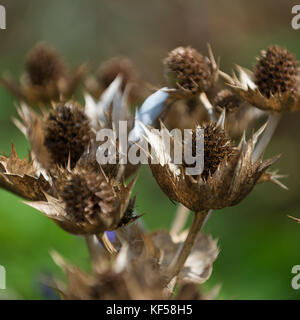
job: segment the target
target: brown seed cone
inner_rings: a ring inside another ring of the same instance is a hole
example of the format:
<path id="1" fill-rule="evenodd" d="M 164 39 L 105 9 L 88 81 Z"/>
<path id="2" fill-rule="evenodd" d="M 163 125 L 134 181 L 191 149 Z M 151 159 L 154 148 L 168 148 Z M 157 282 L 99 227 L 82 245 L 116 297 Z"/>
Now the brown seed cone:
<path id="1" fill-rule="evenodd" d="M 133 210 L 135 199 L 130 200 L 130 196 L 134 181 L 127 186 L 116 181 L 108 179 L 102 172 L 93 171 L 91 167 L 84 168 L 77 165 L 72 171 L 58 168 L 53 176 L 54 184 L 57 191 L 58 198 L 63 205 L 66 216 L 56 222 L 65 230 L 71 233 L 78 234 L 89 234 L 98 233 L 119 228 L 135 220 L 139 217 L 133 214 Z"/>
<path id="2" fill-rule="evenodd" d="M 262 56 L 259 58 L 254 70 L 255 81 L 260 91 L 265 97 L 270 98 L 270 96 L 279 93 L 291 92 L 292 93 L 295 91 L 297 82 L 297 67 L 298 63 L 295 59 L 292 53 L 285 49 L 277 45 L 273 46 L 270 46 L 266 51 L 262 51 Z"/>
<path id="3" fill-rule="evenodd" d="M 169 53 L 167 57 L 164 62 L 166 70 L 167 79 L 173 87 L 177 88 L 182 89 L 187 93 L 195 94 L 202 91 L 206 91 L 212 84 L 213 78 L 209 60 L 203 56 L 194 49 L 190 47 L 178 47 Z"/>
<path id="4" fill-rule="evenodd" d="M 231 91 L 227 89 L 222 89 L 224 90 L 219 91 L 215 98 L 214 99 L 214 106 L 221 109 L 226 109 L 226 114 L 228 114 L 228 112 L 232 112 L 236 110 L 241 105 L 242 101 L 240 97 Z"/>
<path id="5" fill-rule="evenodd" d="M 204 169 L 202 173 L 202 178 L 207 179 L 209 175 L 214 174 L 220 164 L 225 160 L 230 160 L 231 157 L 237 153 L 237 151 L 230 139 L 228 137 L 224 130 L 214 124 L 210 123 L 204 127 Z"/>
<path id="6" fill-rule="evenodd" d="M 232 156 L 237 154 L 237 150 L 224 130 L 213 123 L 209 123 L 203 126 L 204 134 L 204 168 L 200 178 L 207 180 L 208 177 L 214 174 L 220 164 L 225 160 L 229 161 Z M 194 130 L 192 139 L 192 150 L 193 156 L 195 156 L 196 146 L 196 131 Z M 194 165 L 188 165 L 183 161 L 184 167 L 191 167 Z"/>
<path id="7" fill-rule="evenodd" d="M 56 51 L 50 47 L 44 44 L 38 44 L 32 51 L 29 56 L 26 63 L 26 70 L 31 84 L 38 86 L 45 86 L 51 83 L 56 83 L 65 73 L 65 66 L 62 59 Z"/>
<path id="8" fill-rule="evenodd" d="M 98 216 L 100 212 L 104 215 L 109 215 L 115 208 L 117 206 L 115 194 L 113 189 L 107 182 L 103 176 L 91 171 L 81 170 L 80 173 L 76 173 L 68 175 L 61 185 L 59 193 L 66 207 L 66 213 L 77 222 L 81 223 L 85 222 L 95 224 L 99 218 Z"/>
<path id="9" fill-rule="evenodd" d="M 68 162 L 69 155 L 71 168 L 73 168 L 78 160 L 81 156 L 88 145 L 92 136 L 92 132 L 90 126 L 88 118 L 78 105 L 72 104 L 59 104 L 49 114 L 45 122 L 45 135 L 44 144 L 49 152 L 54 163 L 65 166 Z"/>

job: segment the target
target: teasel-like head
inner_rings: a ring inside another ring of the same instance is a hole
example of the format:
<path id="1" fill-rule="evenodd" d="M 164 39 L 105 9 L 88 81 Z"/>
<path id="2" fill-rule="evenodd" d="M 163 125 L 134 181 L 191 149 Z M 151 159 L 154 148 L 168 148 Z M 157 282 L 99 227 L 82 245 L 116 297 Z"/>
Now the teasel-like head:
<path id="1" fill-rule="evenodd" d="M 218 75 L 218 69 L 211 50 L 209 46 L 210 58 L 204 57 L 196 50 L 190 47 L 177 47 L 169 53 L 167 57 L 164 61 L 166 77 L 171 88 L 174 88 L 185 95 L 192 95 L 207 91 L 214 83 L 217 79 Z"/>
<path id="2" fill-rule="evenodd" d="M 298 63 L 289 51 L 277 45 L 266 48 L 268 49 L 261 52 L 261 56 L 257 59 L 258 61 L 254 68 L 254 72 L 240 67 L 238 65 L 239 79 L 234 73 L 232 77 L 222 72 L 219 73 L 229 82 L 227 83 L 247 102 L 260 109 L 274 112 L 295 111 L 300 110 L 299 88 Z"/>
<path id="3" fill-rule="evenodd" d="M 44 122 L 45 137 L 44 144 L 50 155 L 53 163 L 65 166 L 66 165 L 70 156 L 70 164 L 72 169 L 85 150 L 87 148 L 92 137 L 92 133 L 89 120 L 84 111 L 76 104 L 71 103 L 69 104 L 59 104 L 53 108 L 47 116 Z"/>
<path id="4" fill-rule="evenodd" d="M 19 128 L 29 141 L 31 145 L 31 155 L 33 159 L 37 161 L 42 169 L 49 170 L 57 165 L 66 166 L 69 161 L 71 168 L 73 168 L 88 146 L 94 134 L 91 128 L 89 119 L 79 104 L 72 102 L 67 103 L 61 103 L 54 105 L 52 109 L 44 112 L 42 116 L 34 111 L 26 105 L 22 104 L 18 111 L 21 120 L 14 119 L 15 124 Z"/>
<path id="5" fill-rule="evenodd" d="M 133 221 L 137 218 L 134 214 L 132 208 L 135 202 L 130 200 L 131 191 L 134 185 L 134 180 L 127 185 L 112 179 L 108 179 L 103 172 L 96 172 L 90 167 L 85 167 L 77 166 L 72 170 L 68 168 L 57 167 L 56 171 L 51 174 L 55 192 L 54 196 L 45 193 L 46 201 L 41 201 L 26 203 L 41 212 L 58 224 L 64 230 L 73 234 L 79 234 L 83 235 L 94 234 L 100 234 L 106 231 L 114 230 L 127 224 Z M 131 220 L 128 216 L 131 215 Z"/>
<path id="6" fill-rule="evenodd" d="M 21 80 L 20 85 L 11 79 L 1 79 L 1 83 L 20 99 L 29 104 L 43 106 L 48 105 L 53 101 L 65 101 L 73 95 L 86 71 L 86 66 L 82 65 L 73 71 L 70 71 L 66 66 L 61 56 L 51 47 L 44 43 L 38 43 L 29 54 L 25 64 L 25 73 Z"/>
<path id="7" fill-rule="evenodd" d="M 152 149 L 151 154 L 159 164 L 151 164 L 151 159 L 149 159 L 152 173 L 161 188 L 171 200 L 182 203 L 186 207 L 195 212 L 213 209 L 219 209 L 237 204 L 247 196 L 252 190 L 266 169 L 278 159 L 277 157 L 264 161 L 260 160 L 252 161 L 252 156 L 256 142 L 259 136 L 264 130 L 265 126 L 252 136 L 252 137 L 247 143 L 244 137 L 237 148 L 226 135 L 224 131 L 225 112 L 224 110 L 217 124 L 209 124 L 204 126 L 204 151 L 204 169 L 201 174 L 193 175 L 187 173 L 187 169 L 191 167 L 183 162 L 182 165 L 174 163 L 170 154 L 166 153 L 166 146 L 161 136 L 145 127 L 145 136 Z M 183 150 L 185 146 L 180 140 L 176 141 L 177 138 L 170 135 L 174 145 L 181 143 Z M 197 127 L 193 135 L 194 136 L 201 127 Z M 192 151 L 196 150 L 192 143 Z"/>

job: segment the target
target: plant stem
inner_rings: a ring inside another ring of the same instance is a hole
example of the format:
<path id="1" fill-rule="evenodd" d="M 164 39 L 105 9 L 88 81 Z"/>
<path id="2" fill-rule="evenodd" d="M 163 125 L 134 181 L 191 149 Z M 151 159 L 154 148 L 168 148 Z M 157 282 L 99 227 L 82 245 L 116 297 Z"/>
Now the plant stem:
<path id="1" fill-rule="evenodd" d="M 172 223 L 171 229 L 170 232 L 174 234 L 179 234 L 183 229 L 185 225 L 188 218 L 189 212 L 190 210 L 184 206 L 180 203 L 177 209 L 175 217 Z"/>
<path id="2" fill-rule="evenodd" d="M 188 233 L 187 237 L 183 245 L 178 254 L 174 259 L 169 268 L 170 280 L 177 276 L 181 271 L 182 270 L 195 242 L 197 236 L 202 227 L 206 217 L 208 213 L 208 211 L 201 211 L 199 212 L 195 212 L 193 221 Z"/>
<path id="3" fill-rule="evenodd" d="M 281 114 L 277 113 L 273 114 L 274 113 L 270 113 L 268 118 L 268 122 L 266 127 L 261 138 L 256 146 L 252 155 L 252 161 L 253 163 L 257 161 L 260 157 L 264 151 L 271 140 L 272 137 L 281 118 Z"/>
<path id="4" fill-rule="evenodd" d="M 87 245 L 91 260 L 93 268 L 94 270 L 100 258 L 100 249 L 97 238 L 93 235 L 89 236 L 85 236 L 86 243 Z"/>

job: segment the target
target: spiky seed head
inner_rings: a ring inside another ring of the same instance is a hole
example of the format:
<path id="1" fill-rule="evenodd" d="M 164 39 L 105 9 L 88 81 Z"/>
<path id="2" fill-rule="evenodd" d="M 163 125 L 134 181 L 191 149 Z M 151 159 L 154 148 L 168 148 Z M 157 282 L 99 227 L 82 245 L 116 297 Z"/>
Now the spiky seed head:
<path id="1" fill-rule="evenodd" d="M 114 202 L 116 199 L 113 190 L 104 177 L 104 176 L 92 171 L 82 170 L 79 172 L 73 173 L 68 175 L 61 185 L 60 196 L 65 204 L 66 212 L 76 223 L 85 223 L 89 224 L 93 223 L 97 226 L 99 219 L 99 214 L 108 215 L 114 210 L 115 206 Z"/>
<path id="2" fill-rule="evenodd" d="M 83 111 L 77 104 L 67 104 L 59 104 L 50 112 L 45 122 L 45 137 L 44 144 L 49 152 L 54 163 L 65 166 L 68 162 L 69 157 L 70 155 L 70 162 L 72 169 L 88 145 L 92 135 L 89 120 Z"/>
<path id="3" fill-rule="evenodd" d="M 30 82 L 34 85 L 40 86 L 44 86 L 50 83 L 54 83 L 60 79 L 64 75 L 65 71 L 65 66 L 63 61 L 59 54 L 55 50 L 48 46 L 44 44 L 38 44 L 32 51 L 29 55 L 26 64 L 26 69 Z"/>
<path id="4" fill-rule="evenodd" d="M 122 89 L 124 90 L 126 85 L 130 83 L 132 84 L 137 81 L 137 74 L 134 67 L 132 63 L 128 58 L 122 57 L 116 57 L 118 58 L 113 58 L 107 61 L 100 66 L 98 73 L 98 80 L 103 88 L 107 88 L 115 79 L 119 75 L 121 75 L 123 80 L 122 85 Z"/>
<path id="5" fill-rule="evenodd" d="M 272 95 L 280 93 L 290 92 L 292 93 L 295 91 L 297 82 L 297 69 L 298 63 L 295 59 L 292 53 L 285 49 L 277 45 L 273 46 L 270 46 L 266 51 L 262 51 L 262 56 L 259 58 L 254 70 L 255 81 L 258 88 L 263 95 L 268 98 Z"/>
<path id="6" fill-rule="evenodd" d="M 188 93 L 194 94 L 202 91 L 206 91 L 212 85 L 213 79 L 209 60 L 201 55 L 198 51 L 190 47 L 178 47 L 169 53 L 167 58 L 164 61 L 166 72 L 167 79 L 171 86 L 176 87 L 182 89 Z"/>
<path id="7" fill-rule="evenodd" d="M 214 100 L 214 106 L 223 109 L 225 108 L 226 112 L 226 113 L 234 111 L 241 105 L 242 101 L 240 97 L 231 91 L 227 89 L 222 89 L 224 90 L 219 91 L 216 96 Z"/>
<path id="8" fill-rule="evenodd" d="M 202 179 L 207 180 L 207 178 L 215 173 L 218 167 L 223 161 L 228 160 L 237 153 L 237 149 L 228 137 L 225 131 L 214 123 L 208 123 L 203 126 L 204 134 L 204 166 L 203 171 L 201 175 Z M 196 150 L 196 140 L 197 138 L 196 131 L 194 129 L 192 139 L 192 150 L 193 156 L 195 156 Z M 184 166 L 187 167 L 191 166 L 184 163 Z"/>

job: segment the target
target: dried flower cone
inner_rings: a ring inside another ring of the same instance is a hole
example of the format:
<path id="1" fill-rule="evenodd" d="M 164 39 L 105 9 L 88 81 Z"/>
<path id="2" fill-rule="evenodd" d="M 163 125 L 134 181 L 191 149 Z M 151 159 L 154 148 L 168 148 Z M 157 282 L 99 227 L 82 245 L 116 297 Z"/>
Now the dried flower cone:
<path id="1" fill-rule="evenodd" d="M 262 51 L 262 57 L 259 58 L 257 64 L 254 69 L 254 73 L 244 68 L 238 67 L 239 79 L 234 73 L 232 77 L 222 72 L 220 74 L 228 83 L 233 90 L 240 95 L 241 98 L 259 109 L 275 112 L 283 112 L 287 111 L 291 112 L 300 110 L 299 82 L 298 69 L 298 63 L 289 51 L 278 46 L 271 46 L 266 51 Z"/>
<path id="2" fill-rule="evenodd" d="M 18 111 L 21 121 L 14 119 L 16 125 L 27 138 L 31 144 L 32 152 L 32 158 L 38 162 L 41 168 L 49 170 L 59 164 L 65 167 L 69 161 L 72 168 L 73 168 L 88 146 L 94 135 L 91 129 L 89 120 L 80 106 L 71 102 L 71 103 L 60 104 L 56 105 L 53 109 L 43 115 L 42 117 L 23 104 Z"/>
<path id="3" fill-rule="evenodd" d="M 21 80 L 20 85 L 11 79 L 1 79 L 1 83 L 20 99 L 28 104 L 41 106 L 48 105 L 53 101 L 65 101 L 73 95 L 86 71 L 86 66 L 82 65 L 73 71 L 68 70 L 61 56 L 52 48 L 44 43 L 40 43 L 31 51 L 26 62 L 26 72 Z"/>
<path id="4" fill-rule="evenodd" d="M 131 192 L 134 185 L 134 179 L 127 187 L 125 184 L 110 180 L 103 173 L 97 172 L 77 166 L 72 170 L 68 169 L 58 168 L 53 179 L 56 192 L 56 197 L 52 197 L 46 194 L 47 202 L 32 202 L 27 204 L 35 208 L 43 213 L 50 218 L 66 231 L 75 234 L 95 234 L 102 233 L 107 230 L 114 230 L 125 225 L 130 222 L 134 221 L 137 217 L 133 214 L 132 206 L 135 204 L 130 201 Z"/>
<path id="5" fill-rule="evenodd" d="M 208 58 L 204 57 L 194 49 L 190 47 L 178 47 L 169 53 L 167 57 L 164 62 L 165 66 L 167 79 L 173 88 L 182 89 L 185 93 L 190 94 L 195 94 L 204 91 L 208 90 L 212 85 L 214 81 L 214 71 L 212 68 L 211 62 Z"/>
<path id="6" fill-rule="evenodd" d="M 273 95 L 287 92 L 294 93 L 297 89 L 298 64 L 293 55 L 287 50 L 277 45 L 273 46 L 270 46 L 266 51 L 262 51 L 262 55 L 259 59 L 254 69 L 255 82 L 259 90 L 265 97 L 269 98 Z"/>
<path id="7" fill-rule="evenodd" d="M 184 166 L 173 164 L 171 158 L 167 161 L 162 161 L 162 155 L 168 159 L 164 153 L 164 145 L 162 140 L 160 144 L 155 140 L 150 130 L 145 127 L 146 137 L 151 146 L 155 150 L 155 154 L 160 164 L 149 164 L 152 172 L 156 180 L 164 192 L 171 200 L 179 202 L 192 211 L 199 212 L 204 210 L 217 209 L 235 205 L 245 198 L 254 187 L 265 170 L 279 158 L 277 157 L 269 160 L 252 162 L 252 154 L 258 138 L 264 129 L 264 127 L 259 131 L 247 142 L 243 139 L 240 145 L 236 150 L 228 144 L 222 134 L 213 141 L 207 141 L 207 154 L 208 160 L 204 158 L 204 176 L 201 175 L 197 176 L 186 175 Z M 223 129 L 225 112 L 223 113 L 217 125 Z M 155 145 L 151 141 L 156 141 Z M 217 131 L 221 129 L 214 128 Z M 219 146 L 218 142 L 222 143 Z"/>
<path id="8" fill-rule="evenodd" d="M 71 169 L 73 168 L 89 144 L 92 137 L 92 133 L 89 121 L 83 110 L 78 106 L 74 104 L 59 104 L 53 110 L 52 109 L 44 122 L 45 136 L 44 144 L 51 156 L 53 163 L 65 166 L 66 165 L 70 156 Z"/>

